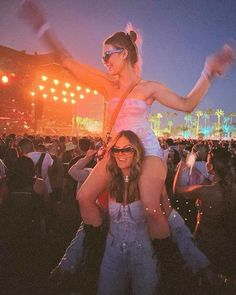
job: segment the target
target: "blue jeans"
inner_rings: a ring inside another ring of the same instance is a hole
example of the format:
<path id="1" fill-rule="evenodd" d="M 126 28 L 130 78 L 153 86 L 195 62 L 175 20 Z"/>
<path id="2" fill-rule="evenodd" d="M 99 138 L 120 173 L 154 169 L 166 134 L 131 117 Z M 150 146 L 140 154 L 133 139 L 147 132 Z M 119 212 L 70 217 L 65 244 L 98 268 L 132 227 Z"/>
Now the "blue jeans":
<path id="1" fill-rule="evenodd" d="M 80 226 L 75 236 L 66 250 L 66 251 L 61 260 L 59 263 L 59 267 L 60 267 L 65 271 L 67 271 L 73 273 L 75 272 L 76 268 L 82 260 L 83 250 L 83 241 L 85 236 L 85 232 L 84 231 L 83 226 Z"/>
<path id="2" fill-rule="evenodd" d="M 151 244 L 151 241 L 139 242 L 141 241 L 125 242 L 119 242 L 114 239 L 111 234 L 108 234 L 106 245 L 106 248 L 103 260 L 101 265 L 100 272 L 97 295 L 126 295 L 130 285 L 132 286 L 132 295 L 152 295 L 156 294 L 157 286 L 159 278 L 159 274 L 156 257 L 154 257 L 154 251 Z"/>
<path id="3" fill-rule="evenodd" d="M 173 209 L 168 219 L 168 223 L 170 228 L 172 241 L 173 240 L 177 245 L 179 250 L 180 250 L 182 257 L 186 264 L 191 270 L 194 274 L 195 273 L 204 268 L 208 266 L 209 266 L 210 263 L 207 257 L 198 249 L 193 240 L 193 236 L 191 232 L 178 212 Z"/>
<path id="4" fill-rule="evenodd" d="M 198 249 L 194 243 L 192 234 L 185 224 L 183 218 L 173 209 L 171 214 L 168 219 L 169 227 L 170 225 L 171 236 L 173 240 L 177 245 L 187 266 L 191 269 L 194 273 L 207 266 L 210 264 L 206 256 Z M 83 249 L 83 241 L 85 233 L 81 228 L 77 231 L 76 235 L 67 249 L 59 265 L 63 270 L 73 272 L 75 271 L 75 267 L 80 263 L 82 255 Z M 147 245 L 140 247 L 136 244 L 128 244 L 124 249 L 124 251 L 119 254 L 124 257 L 126 255 L 123 253 L 129 253 L 130 247 L 136 247 L 135 253 L 138 255 L 143 252 L 146 254 L 151 255 L 149 251 L 153 251 L 152 248 Z M 117 248 L 121 247 L 121 244 L 119 245 L 108 236 L 107 241 L 107 254 L 113 251 L 119 252 Z M 104 255 L 104 261 L 106 261 L 110 258 L 108 256 L 106 259 Z M 150 262 L 151 260 L 150 266 L 153 262 L 149 256 Z M 144 273 L 142 271 L 142 276 Z M 130 268 L 130 261 L 129 266 Z M 156 274 L 156 268 L 155 271 Z M 101 278 L 102 281 L 102 275 Z"/>

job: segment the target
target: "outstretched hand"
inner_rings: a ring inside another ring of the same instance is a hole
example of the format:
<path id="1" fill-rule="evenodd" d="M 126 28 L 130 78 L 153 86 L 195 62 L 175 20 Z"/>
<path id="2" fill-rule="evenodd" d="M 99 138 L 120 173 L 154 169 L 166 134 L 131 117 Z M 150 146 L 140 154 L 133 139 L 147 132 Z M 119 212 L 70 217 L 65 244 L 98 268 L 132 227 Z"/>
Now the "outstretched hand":
<path id="1" fill-rule="evenodd" d="M 234 62 L 236 58 L 236 52 L 234 48 L 228 44 L 225 44 L 219 51 L 212 55 L 207 58 L 205 64 L 204 71 L 206 71 L 210 77 L 214 78 L 215 77 L 224 75 L 229 68 L 231 67 Z"/>
<path id="2" fill-rule="evenodd" d="M 17 15 L 26 22 L 29 23 L 33 30 L 38 34 L 38 38 L 42 39 L 47 46 L 54 52 L 55 57 L 55 61 L 63 64 L 65 60 L 72 58 L 69 52 L 65 49 L 63 45 L 56 36 L 52 29 L 49 26 L 44 12 L 42 8 L 32 0 L 23 0 L 17 11 Z"/>
<path id="3" fill-rule="evenodd" d="M 46 23 L 47 21 L 45 14 L 42 8 L 32 0 L 23 0 L 18 8 L 17 13 L 18 17 L 23 19 L 25 22 L 29 23 L 32 27 L 34 31 L 38 31 L 42 25 Z"/>

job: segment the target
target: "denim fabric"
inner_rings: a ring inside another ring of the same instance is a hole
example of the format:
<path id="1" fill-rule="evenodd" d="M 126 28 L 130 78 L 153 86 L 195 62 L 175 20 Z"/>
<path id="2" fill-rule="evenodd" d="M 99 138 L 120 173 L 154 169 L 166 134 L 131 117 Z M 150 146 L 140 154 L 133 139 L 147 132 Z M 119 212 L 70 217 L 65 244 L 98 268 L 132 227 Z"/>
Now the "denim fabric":
<path id="1" fill-rule="evenodd" d="M 125 295 L 130 289 L 132 290 L 131 294 L 134 295 L 155 295 L 159 278 L 159 272 L 157 269 L 157 258 L 153 255 L 154 253 L 148 231 L 146 219 L 140 202 L 138 201 L 125 206 L 117 203 L 109 203 L 110 227 L 110 231 L 107 237 L 105 253 L 101 264 L 97 295 Z"/>
<path id="2" fill-rule="evenodd" d="M 73 273 L 75 272 L 76 268 L 81 261 L 82 261 L 83 247 L 83 242 L 85 234 L 83 227 L 84 226 L 80 226 L 75 236 L 66 250 L 65 254 L 64 255 L 59 264 L 60 267 L 65 271 L 67 271 Z"/>
<path id="3" fill-rule="evenodd" d="M 177 245 L 186 264 L 192 271 L 194 273 L 198 272 L 199 270 L 209 266 L 210 263 L 208 259 L 197 247 L 194 242 L 192 233 L 186 225 L 183 219 L 176 210 L 173 209 L 168 219 L 168 221 L 170 228 L 172 239 Z"/>

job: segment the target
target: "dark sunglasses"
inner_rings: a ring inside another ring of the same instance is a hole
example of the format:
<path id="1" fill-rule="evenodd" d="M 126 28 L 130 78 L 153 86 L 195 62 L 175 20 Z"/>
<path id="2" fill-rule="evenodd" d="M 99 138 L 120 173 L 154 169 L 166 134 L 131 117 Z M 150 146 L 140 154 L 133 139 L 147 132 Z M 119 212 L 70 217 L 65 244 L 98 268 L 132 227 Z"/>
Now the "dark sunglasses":
<path id="1" fill-rule="evenodd" d="M 108 61 L 110 57 L 113 53 L 119 53 L 123 51 L 125 49 L 121 48 L 117 48 L 117 49 L 105 51 L 103 56 L 102 59 L 104 62 L 108 62 Z"/>
<path id="2" fill-rule="evenodd" d="M 112 147 L 111 149 L 112 153 L 117 154 L 119 153 L 126 154 L 134 153 L 135 151 L 135 149 L 133 147 L 129 146 L 130 147 L 120 148 Z"/>

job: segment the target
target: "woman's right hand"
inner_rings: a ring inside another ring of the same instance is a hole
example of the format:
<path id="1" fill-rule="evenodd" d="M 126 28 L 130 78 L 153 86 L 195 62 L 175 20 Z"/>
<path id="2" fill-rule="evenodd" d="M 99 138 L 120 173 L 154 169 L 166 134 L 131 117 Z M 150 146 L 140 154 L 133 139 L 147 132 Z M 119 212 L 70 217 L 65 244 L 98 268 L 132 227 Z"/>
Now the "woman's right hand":
<path id="1" fill-rule="evenodd" d="M 17 15 L 21 18 L 23 19 L 31 25 L 34 31 L 38 31 L 42 26 L 43 24 L 47 23 L 47 21 L 46 17 L 42 8 L 37 5 L 34 1 L 28 0 L 23 0 L 20 5 L 17 11 Z"/>

